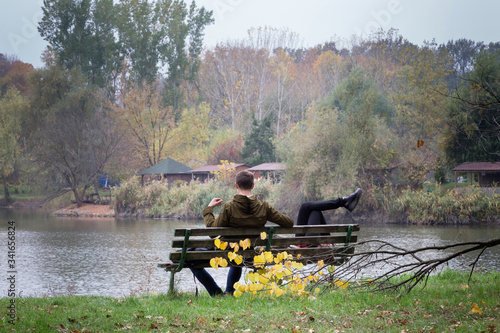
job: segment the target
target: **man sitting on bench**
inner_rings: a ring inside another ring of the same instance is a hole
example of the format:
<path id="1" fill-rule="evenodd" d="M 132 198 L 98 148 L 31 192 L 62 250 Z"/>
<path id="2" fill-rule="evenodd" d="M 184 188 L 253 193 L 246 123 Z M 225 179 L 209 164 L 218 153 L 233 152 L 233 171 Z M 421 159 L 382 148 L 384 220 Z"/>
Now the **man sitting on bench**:
<path id="1" fill-rule="evenodd" d="M 270 204 L 265 201 L 261 201 L 251 194 L 254 187 L 254 175 L 250 172 L 245 170 L 239 172 L 236 176 L 236 181 L 235 185 L 237 192 L 233 199 L 224 204 L 218 217 L 214 218 L 213 209 L 216 206 L 221 206 L 224 201 L 220 198 L 213 198 L 209 204 L 203 211 L 204 220 L 206 227 L 260 228 L 265 226 L 267 221 L 275 223 L 283 227 L 291 227 L 295 224 L 292 219 L 273 208 Z M 361 190 L 359 189 L 349 196 L 328 201 L 323 202 L 303 203 L 299 211 L 298 222 L 301 224 L 326 224 L 323 215 L 321 211 L 329 209 L 335 209 L 343 206 L 352 212 L 357 203 L 361 194 Z M 195 276 L 204 286 L 212 297 L 223 293 L 221 289 L 210 274 L 203 268 L 190 268 Z M 242 272 L 242 267 L 230 267 L 227 279 L 227 283 L 225 293 L 233 294 L 234 290 L 234 284 L 240 280 Z"/>

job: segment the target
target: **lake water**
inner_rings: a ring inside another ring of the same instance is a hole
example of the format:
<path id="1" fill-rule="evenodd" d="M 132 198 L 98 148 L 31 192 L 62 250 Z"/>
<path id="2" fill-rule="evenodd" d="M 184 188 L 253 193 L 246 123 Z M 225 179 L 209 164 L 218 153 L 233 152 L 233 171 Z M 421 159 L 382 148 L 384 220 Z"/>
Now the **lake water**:
<path id="1" fill-rule="evenodd" d="M 0 213 L 0 286 L 1 290 L 0 297 L 6 297 L 10 284 L 7 280 L 14 269 L 16 294 L 23 296 L 52 296 L 62 294 L 89 295 L 99 295 L 119 297 L 148 292 L 164 292 L 168 290 L 169 274 L 155 266 L 158 262 L 167 262 L 173 229 L 189 226 L 203 227 L 203 221 L 187 221 L 181 220 L 68 218 L 54 217 L 45 212 L 12 210 L 2 209 Z M 361 224 L 360 240 L 377 239 L 383 240 L 405 248 L 450 244 L 456 242 L 487 240 L 500 237 L 500 225 L 475 227 L 463 226 L 446 227 L 436 226 L 413 226 Z M 478 268 L 500 270 L 500 245 L 484 253 L 478 263 Z M 8 221 L 15 221 L 15 269 L 8 268 Z M 192 275 L 189 270 L 182 270 L 176 277 L 176 286 L 179 290 L 192 291 L 195 287 Z M 468 255 L 453 261 L 449 266 L 454 269 L 468 269 L 468 265 L 474 260 L 475 255 Z M 221 286 L 225 286 L 226 269 L 210 270 Z M 357 222 L 349 219 L 349 223 Z M 198 284 L 198 288 L 204 288 Z"/>

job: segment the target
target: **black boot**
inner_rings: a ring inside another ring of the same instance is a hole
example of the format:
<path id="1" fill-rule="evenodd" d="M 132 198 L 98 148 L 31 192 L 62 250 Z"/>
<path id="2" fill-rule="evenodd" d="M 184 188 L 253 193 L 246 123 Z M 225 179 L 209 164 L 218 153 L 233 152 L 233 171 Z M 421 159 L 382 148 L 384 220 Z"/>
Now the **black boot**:
<path id="1" fill-rule="evenodd" d="M 357 205 L 360 198 L 362 194 L 363 190 L 360 188 L 359 187 L 356 191 L 348 196 L 341 198 L 345 200 L 344 207 L 348 210 L 352 212 Z"/>

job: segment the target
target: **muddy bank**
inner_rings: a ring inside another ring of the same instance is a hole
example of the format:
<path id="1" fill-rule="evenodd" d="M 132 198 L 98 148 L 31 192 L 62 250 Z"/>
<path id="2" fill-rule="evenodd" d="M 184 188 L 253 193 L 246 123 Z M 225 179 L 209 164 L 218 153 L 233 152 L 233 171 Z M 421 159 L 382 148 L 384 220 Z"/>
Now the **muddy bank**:
<path id="1" fill-rule="evenodd" d="M 57 216 L 80 217 L 115 217 L 115 212 L 113 208 L 109 205 L 105 205 L 85 204 L 78 208 L 76 204 L 71 205 L 58 210 L 52 213 L 52 215 Z"/>

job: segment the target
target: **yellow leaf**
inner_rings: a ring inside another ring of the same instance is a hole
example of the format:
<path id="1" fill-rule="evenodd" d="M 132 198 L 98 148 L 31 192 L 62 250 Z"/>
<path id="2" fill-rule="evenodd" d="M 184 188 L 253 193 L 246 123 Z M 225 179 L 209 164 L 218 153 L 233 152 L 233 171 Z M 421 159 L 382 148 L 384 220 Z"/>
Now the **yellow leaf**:
<path id="1" fill-rule="evenodd" d="M 265 284 L 269 283 L 269 280 L 265 277 L 261 275 L 259 275 L 258 278 L 260 283 Z"/>
<path id="2" fill-rule="evenodd" d="M 283 294 L 283 290 L 280 288 L 276 288 L 274 291 L 276 296 L 278 297 L 282 295 Z"/>
<path id="3" fill-rule="evenodd" d="M 270 252 L 266 251 L 265 253 L 264 251 L 264 256 L 267 263 L 273 263 L 274 261 L 274 257 L 272 253 L 273 252 Z"/>
<path id="4" fill-rule="evenodd" d="M 298 254 L 297 255 L 297 259 L 300 259 L 302 255 L 300 253 Z"/>
<path id="5" fill-rule="evenodd" d="M 255 256 L 254 257 L 253 262 L 254 260 L 254 265 L 256 268 L 263 267 L 261 268 L 265 267 L 265 258 L 263 254 L 259 254 L 261 255 Z"/>
<path id="6" fill-rule="evenodd" d="M 251 243 L 250 239 L 246 238 L 248 239 L 242 240 L 240 240 L 239 245 L 240 243 L 240 247 L 242 247 L 244 251 L 245 249 L 246 251 L 246 249 L 251 247 Z"/>
<path id="7" fill-rule="evenodd" d="M 321 260 L 319 261 L 318 262 L 318 266 L 320 269 L 324 267 L 324 262 L 325 261 Z"/>
<path id="8" fill-rule="evenodd" d="M 242 296 L 242 292 L 238 290 L 235 290 L 233 293 L 234 296 L 236 297 L 240 297 Z"/>
<path id="9" fill-rule="evenodd" d="M 261 232 L 260 237 L 262 240 L 265 240 L 267 236 L 266 232 Z"/>
<path id="10" fill-rule="evenodd" d="M 256 283 L 258 280 L 258 274 L 251 272 L 248 275 L 248 280 L 251 282 Z"/>
<path id="11" fill-rule="evenodd" d="M 327 266 L 329 267 L 327 268 L 329 272 L 329 273 L 333 274 L 335 272 L 335 268 L 332 264 L 331 266 Z"/>
<path id="12" fill-rule="evenodd" d="M 478 307 L 477 303 L 473 303 L 472 306 L 472 308 L 471 313 L 476 314 L 482 314 L 483 311 Z"/>
<path id="13" fill-rule="evenodd" d="M 254 292 L 262 289 L 263 287 L 263 285 L 262 284 L 252 283 L 249 287 L 249 291 L 250 291 Z"/>
<path id="14" fill-rule="evenodd" d="M 226 259 L 221 258 L 221 260 L 219 264 L 221 267 L 227 267 L 228 263 Z"/>
<path id="15" fill-rule="evenodd" d="M 210 259 L 210 265 L 212 268 L 216 268 L 217 270 L 217 266 L 215 258 L 211 258 L 213 259 Z"/>
<path id="16" fill-rule="evenodd" d="M 215 239 L 214 242 L 215 246 L 219 249 L 224 250 L 226 249 L 228 244 L 227 242 L 223 242 L 219 239 Z"/>
<path id="17" fill-rule="evenodd" d="M 336 280 L 334 282 L 337 287 L 341 289 L 345 289 L 344 290 L 348 288 L 348 281 L 344 281 Z"/>
<path id="18" fill-rule="evenodd" d="M 237 254 L 233 252 L 229 252 L 228 255 L 229 260 L 231 261 L 235 261 L 236 264 L 241 264 L 243 260 L 243 258 L 242 256 Z"/>

